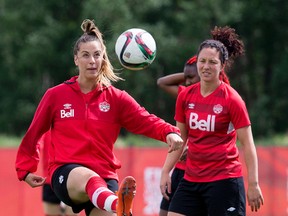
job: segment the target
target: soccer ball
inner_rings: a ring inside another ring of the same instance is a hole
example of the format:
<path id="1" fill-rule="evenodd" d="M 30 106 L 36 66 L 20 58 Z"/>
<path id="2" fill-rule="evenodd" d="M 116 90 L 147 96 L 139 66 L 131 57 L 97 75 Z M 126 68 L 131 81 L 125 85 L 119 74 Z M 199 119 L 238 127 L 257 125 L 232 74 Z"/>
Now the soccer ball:
<path id="1" fill-rule="evenodd" d="M 138 28 L 131 28 L 122 33 L 118 38 L 115 45 L 115 51 L 121 65 L 126 68 L 130 70 L 141 70 L 147 68 L 154 60 L 156 56 L 156 43 L 154 39 L 150 33 L 145 30 Z"/>

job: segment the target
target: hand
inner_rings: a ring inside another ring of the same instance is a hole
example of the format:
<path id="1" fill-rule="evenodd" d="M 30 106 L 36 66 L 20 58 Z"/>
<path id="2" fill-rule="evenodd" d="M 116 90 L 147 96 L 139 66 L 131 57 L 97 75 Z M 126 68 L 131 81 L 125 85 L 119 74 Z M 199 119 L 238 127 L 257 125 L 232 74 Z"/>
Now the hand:
<path id="1" fill-rule="evenodd" d="M 44 184 L 46 180 L 46 178 L 36 175 L 32 173 L 30 173 L 26 176 L 25 181 L 25 182 L 31 186 L 32 188 L 37 187 L 44 185 Z"/>
<path id="2" fill-rule="evenodd" d="M 170 153 L 177 150 L 182 149 L 183 144 L 183 140 L 182 139 L 178 134 L 174 133 L 171 133 L 166 136 L 166 141 L 169 147 L 168 152 L 169 153 Z"/>
<path id="3" fill-rule="evenodd" d="M 169 174 L 170 173 L 164 173 L 162 170 L 160 181 L 160 188 L 162 196 L 166 199 L 169 200 L 169 196 L 168 193 L 171 193 L 171 178 Z"/>
<path id="4" fill-rule="evenodd" d="M 257 212 L 260 208 L 260 206 L 264 204 L 264 199 L 260 188 L 258 184 L 252 186 L 250 185 L 248 185 L 248 189 L 247 194 L 248 204 L 251 208 L 252 213 L 253 211 Z"/>

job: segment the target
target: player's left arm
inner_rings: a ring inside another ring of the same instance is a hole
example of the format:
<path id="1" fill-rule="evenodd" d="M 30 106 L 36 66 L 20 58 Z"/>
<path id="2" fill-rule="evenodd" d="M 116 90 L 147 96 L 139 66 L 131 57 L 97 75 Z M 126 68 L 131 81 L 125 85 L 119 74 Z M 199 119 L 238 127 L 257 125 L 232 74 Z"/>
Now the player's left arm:
<path id="1" fill-rule="evenodd" d="M 263 196 L 259 185 L 258 172 L 258 162 L 256 150 L 254 142 L 252 132 L 250 124 L 249 126 L 243 127 L 236 130 L 237 132 L 237 136 L 243 148 L 245 163 L 246 163 L 248 178 L 248 187 L 247 192 L 248 204 L 251 208 L 252 211 L 257 211 L 264 202 Z"/>

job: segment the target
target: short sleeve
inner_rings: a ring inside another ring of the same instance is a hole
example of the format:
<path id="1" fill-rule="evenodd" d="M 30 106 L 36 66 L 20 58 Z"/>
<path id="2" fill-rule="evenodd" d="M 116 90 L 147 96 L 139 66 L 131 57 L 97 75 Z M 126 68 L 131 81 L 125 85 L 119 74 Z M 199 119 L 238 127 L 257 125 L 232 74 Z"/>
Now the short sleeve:
<path id="1" fill-rule="evenodd" d="M 182 90 L 179 94 L 176 101 L 175 113 L 174 120 L 178 122 L 185 123 L 185 111 L 184 100 L 186 93 L 185 95 L 185 91 Z"/>
<path id="2" fill-rule="evenodd" d="M 235 91 L 236 92 L 232 92 L 230 103 L 230 113 L 231 121 L 235 129 L 237 129 L 251 125 L 251 124 L 248 112 L 244 101 L 239 94 Z"/>

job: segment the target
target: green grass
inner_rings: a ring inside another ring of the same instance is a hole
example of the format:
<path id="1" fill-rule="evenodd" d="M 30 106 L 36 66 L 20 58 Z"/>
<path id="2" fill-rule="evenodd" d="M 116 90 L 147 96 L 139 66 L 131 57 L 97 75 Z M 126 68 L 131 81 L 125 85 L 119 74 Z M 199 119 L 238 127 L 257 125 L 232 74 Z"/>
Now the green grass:
<path id="1" fill-rule="evenodd" d="M 168 146 L 165 143 L 148 138 L 145 137 L 140 135 L 129 134 L 125 137 L 121 136 L 119 137 L 115 145 L 117 147 L 135 146 L 144 147 L 164 147 Z M 288 146 L 288 134 L 278 134 L 272 137 L 262 137 L 264 138 L 255 139 L 255 143 L 256 145 L 267 146 Z M 0 134 L 0 147 L 18 147 L 21 141 L 22 137 L 10 136 L 2 134 Z"/>
<path id="2" fill-rule="evenodd" d="M 117 141 L 115 145 L 116 147 L 135 146 L 147 147 L 148 146 L 164 146 L 165 148 L 166 144 L 163 142 L 162 142 L 139 135 L 129 134 L 129 135 L 124 137 L 120 136 Z M 22 137 L 10 136 L 2 134 L 0 134 L 0 147 L 18 147 L 21 142 Z"/>
<path id="3" fill-rule="evenodd" d="M 17 147 L 19 145 L 21 141 L 21 137 L 11 136 L 0 134 L 0 147 Z"/>
<path id="4" fill-rule="evenodd" d="M 288 135 L 287 133 L 285 134 L 279 134 L 275 135 L 272 137 L 266 137 L 260 138 L 255 140 L 255 144 L 257 145 L 268 146 L 288 146 Z"/>
<path id="5" fill-rule="evenodd" d="M 119 137 L 116 143 L 116 147 L 132 146 L 145 147 L 163 147 L 167 146 L 167 144 L 163 142 L 148 138 L 144 136 L 132 134 L 130 134 L 124 137 Z"/>

